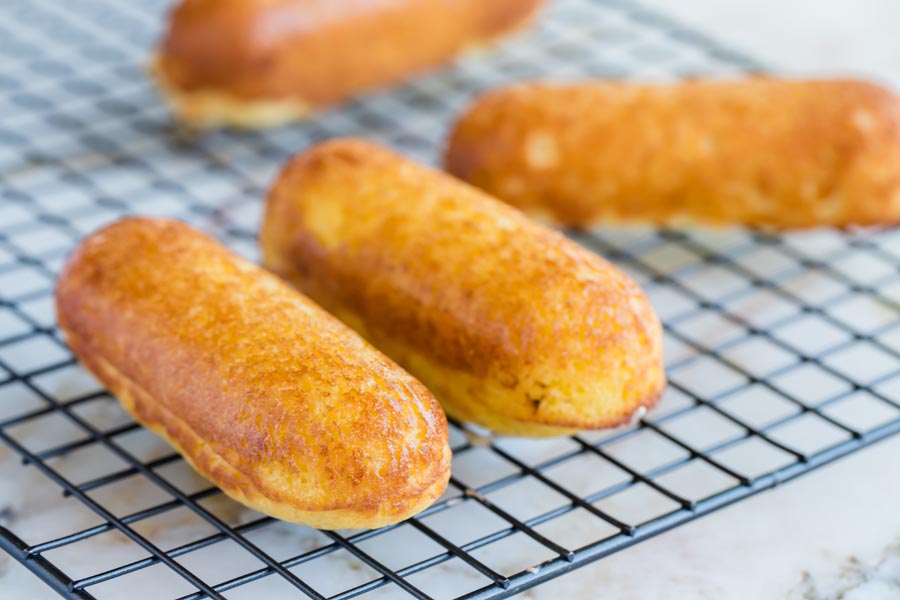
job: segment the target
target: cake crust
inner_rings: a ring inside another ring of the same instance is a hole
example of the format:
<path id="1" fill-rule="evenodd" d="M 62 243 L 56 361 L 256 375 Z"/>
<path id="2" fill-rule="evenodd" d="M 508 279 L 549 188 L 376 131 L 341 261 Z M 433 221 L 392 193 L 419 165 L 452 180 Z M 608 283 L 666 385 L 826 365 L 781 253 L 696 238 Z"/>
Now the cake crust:
<path id="1" fill-rule="evenodd" d="M 767 78 L 704 80 L 658 85 L 594 81 L 574 84 L 524 83 L 486 93 L 467 109 L 452 130 L 444 158 L 447 171 L 538 218 L 563 226 L 584 227 L 605 223 L 647 223 L 661 225 L 745 226 L 770 229 L 891 225 L 900 221 L 900 102 L 893 93 L 870 83 L 848 80 L 804 81 Z"/>
<path id="2" fill-rule="evenodd" d="M 71 256 L 56 288 L 58 321 L 75 356 L 115 395 L 136 420 L 167 440 L 195 469 L 241 503 L 274 517 L 327 529 L 379 527 L 405 519 L 433 502 L 447 486 L 450 462 L 446 418 L 427 388 L 327 313 L 269 273 L 236 256 L 211 239 L 181 223 L 162 219 L 127 218 L 90 235 Z"/>
<path id="3" fill-rule="evenodd" d="M 270 190 L 261 237 L 265 265 L 300 288 L 415 375 L 433 391 L 451 417 L 485 426 L 500 434 L 546 436 L 620 425 L 657 401 L 664 386 L 661 326 L 643 291 L 622 272 L 575 242 L 530 220 L 516 210 L 455 179 L 417 164 L 360 139 L 325 142 L 291 159 Z"/>
<path id="4" fill-rule="evenodd" d="M 465 49 L 482 46 L 525 25 L 539 6 L 540 0 L 346 0 L 183 0 L 171 12 L 168 26 L 153 62 L 152 74 L 180 120 L 196 128 L 223 125 L 242 127 L 268 127 L 298 119 L 364 91 L 383 87 L 448 62 Z"/>

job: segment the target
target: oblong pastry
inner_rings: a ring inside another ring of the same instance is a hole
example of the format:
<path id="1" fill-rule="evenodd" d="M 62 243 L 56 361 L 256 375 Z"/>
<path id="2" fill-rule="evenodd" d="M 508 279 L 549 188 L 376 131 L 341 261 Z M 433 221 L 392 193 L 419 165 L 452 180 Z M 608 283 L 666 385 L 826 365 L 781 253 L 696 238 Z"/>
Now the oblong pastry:
<path id="1" fill-rule="evenodd" d="M 195 126 L 229 125 L 253 127 L 274 125 L 306 116 L 316 109 L 339 102 L 359 92 L 401 80 L 414 73 L 446 63 L 465 48 L 480 45 L 524 25 L 542 0 L 182 0 L 170 14 L 170 21 L 153 65 L 154 76 L 180 118 Z"/>
<path id="2" fill-rule="evenodd" d="M 444 162 L 448 171 L 535 216 L 566 226 L 584 227 L 603 222 L 645 222 L 668 225 L 686 223 L 783 228 L 892 224 L 900 220 L 900 102 L 894 94 L 873 84 L 847 80 L 799 81 L 765 78 L 720 81 L 694 81 L 664 85 L 594 82 L 574 84 L 522 84 L 491 92 L 476 100 L 458 121 L 449 138 Z"/>
<path id="3" fill-rule="evenodd" d="M 403 520 L 431 504 L 447 486 L 450 462 L 446 417 L 425 387 L 341 323 L 274 276 L 236 256 L 210 238 L 177 221 L 129 217 L 88 236 L 73 253 L 60 277 L 56 291 L 58 321 L 75 356 L 115 395 L 136 420 L 169 441 L 193 467 L 237 501 L 273 517 L 323 528 L 373 528 Z"/>
<path id="4" fill-rule="evenodd" d="M 451 417 L 485 426 L 500 434 L 546 436 L 624 424 L 638 411 L 655 403 L 664 385 L 660 323 L 642 291 L 629 277 L 596 255 L 464 183 L 411 162 L 373 144 L 355 140 L 335 140 L 317 146 L 291 159 L 270 190 L 260 238 L 266 266 L 296 285 L 420 379 L 435 394 Z"/>

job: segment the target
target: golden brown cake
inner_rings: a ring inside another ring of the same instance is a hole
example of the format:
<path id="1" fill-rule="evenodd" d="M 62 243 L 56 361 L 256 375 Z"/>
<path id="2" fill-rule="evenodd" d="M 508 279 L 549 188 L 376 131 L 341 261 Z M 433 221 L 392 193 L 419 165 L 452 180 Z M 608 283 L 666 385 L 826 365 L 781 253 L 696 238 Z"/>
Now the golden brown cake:
<path id="1" fill-rule="evenodd" d="M 780 228 L 892 224 L 900 220 L 900 103 L 895 95 L 873 84 L 856 81 L 795 81 L 765 78 L 722 81 L 696 81 L 666 85 L 590 82 L 575 84 L 523 84 L 493 91 L 476 100 L 459 120 L 450 137 L 445 159 L 448 171 L 532 215 L 565 226 L 584 227 L 603 222 L 644 222 L 667 225 L 689 223 Z"/>
<path id="2" fill-rule="evenodd" d="M 399 81 L 414 73 L 446 63 L 464 49 L 486 43 L 525 24 L 541 0 L 184 0 L 174 9 L 153 65 L 154 76 L 178 115 L 185 123 L 201 127 L 224 125 L 251 127 L 271 126 L 302 117 L 319 108 L 337 103 L 359 92 Z"/>
<path id="3" fill-rule="evenodd" d="M 338 321 L 276 277 L 238 257 L 208 237 L 177 221 L 129 217 L 90 235 L 74 252 L 59 279 L 56 293 L 58 321 L 73 352 L 139 422 L 163 437 L 197 470 L 235 500 L 274 517 L 321 528 L 373 528 L 400 521 L 424 509 L 444 491 L 449 477 L 450 456 L 446 418 L 428 389 Z"/>
<path id="4" fill-rule="evenodd" d="M 500 434 L 546 436 L 623 424 L 642 408 L 654 405 L 664 386 L 660 322 L 641 289 L 621 271 L 569 239 L 529 220 L 520 212 L 455 179 L 416 164 L 375 145 L 357 140 L 337 140 L 323 143 L 291 159 L 270 190 L 261 236 L 265 265 L 294 284 L 415 375 L 433 391 L 451 417 L 485 426 Z"/>

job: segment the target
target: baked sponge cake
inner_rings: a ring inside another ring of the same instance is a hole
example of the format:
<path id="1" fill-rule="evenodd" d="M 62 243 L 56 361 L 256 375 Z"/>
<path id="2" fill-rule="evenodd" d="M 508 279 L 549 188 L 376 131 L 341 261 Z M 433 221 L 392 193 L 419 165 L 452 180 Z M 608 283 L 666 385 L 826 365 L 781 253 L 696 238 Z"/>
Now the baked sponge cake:
<path id="1" fill-rule="evenodd" d="M 271 274 L 238 257 L 208 237 L 178 221 L 128 217 L 87 237 L 69 258 L 56 287 L 58 321 L 74 354 L 119 400 L 137 421 L 166 439 L 198 471 L 239 502 L 273 517 L 326 529 L 373 528 L 401 521 L 430 505 L 444 490 L 449 479 L 450 455 L 446 417 L 428 389 L 304 296 Z"/>
<path id="2" fill-rule="evenodd" d="M 152 66 L 153 75 L 181 121 L 196 127 L 228 126 L 251 127 L 273 126 L 300 118 L 366 90 L 387 85 L 447 62 L 466 48 L 483 45 L 526 24 L 541 0 L 184 0 L 172 10 L 167 27 Z"/>
<path id="3" fill-rule="evenodd" d="M 549 436 L 620 425 L 657 401 L 664 386 L 661 324 L 642 290 L 626 274 L 566 237 L 532 221 L 518 211 L 453 178 L 417 164 L 371 143 L 350 139 L 325 142 L 291 158 L 270 190 L 260 237 L 266 267 L 290 281 L 420 379 L 439 399 L 449 416 L 509 435 Z"/>
<path id="4" fill-rule="evenodd" d="M 529 83 L 493 90 L 472 103 L 452 129 L 445 156 L 445 168 L 451 173 L 538 218 L 563 226 L 588 227 L 596 224 L 630 222 L 670 225 L 745 226 L 772 229 L 890 225 L 900 221 L 900 100 L 894 93 L 870 83 L 850 80 L 794 80 L 758 77 L 728 80 L 702 80 L 657 85 L 592 81 L 568 84 Z"/>

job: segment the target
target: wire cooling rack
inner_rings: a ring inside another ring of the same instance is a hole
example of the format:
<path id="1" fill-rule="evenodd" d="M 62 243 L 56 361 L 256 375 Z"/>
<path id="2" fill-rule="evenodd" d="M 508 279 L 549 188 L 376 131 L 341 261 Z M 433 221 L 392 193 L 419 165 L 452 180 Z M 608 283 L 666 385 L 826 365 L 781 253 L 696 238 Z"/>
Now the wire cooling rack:
<path id="1" fill-rule="evenodd" d="M 432 162 L 449 120 L 475 92 L 501 81 L 540 76 L 665 77 L 753 70 L 754 63 L 671 22 L 618 0 L 559 0 L 546 10 L 535 29 L 490 53 L 468 56 L 450 68 L 384 93 L 371 94 L 309 123 L 265 133 L 217 133 L 191 139 L 175 130 L 142 70 L 166 9 L 163 2 L 6 0 L 0 6 L 0 435 L 0 545 L 63 596 L 75 598 L 254 598 L 258 597 L 367 598 L 504 598 L 777 484 L 900 430 L 900 329 L 895 299 L 900 291 L 900 232 L 822 232 L 777 236 L 745 232 L 603 230 L 574 237 L 623 266 L 646 288 L 665 323 L 669 388 L 660 406 L 631 428 L 544 441 L 478 439 L 452 426 L 453 478 L 446 494 L 433 506 L 408 522 L 376 531 L 322 532 L 273 520 L 233 503 L 195 474 L 160 440 L 137 426 L 73 360 L 54 325 L 50 290 L 64 256 L 83 235 L 125 213 L 175 216 L 213 233 L 243 254 L 256 259 L 255 234 L 264 189 L 286 156 L 315 140 L 334 135 L 365 135 Z"/>

